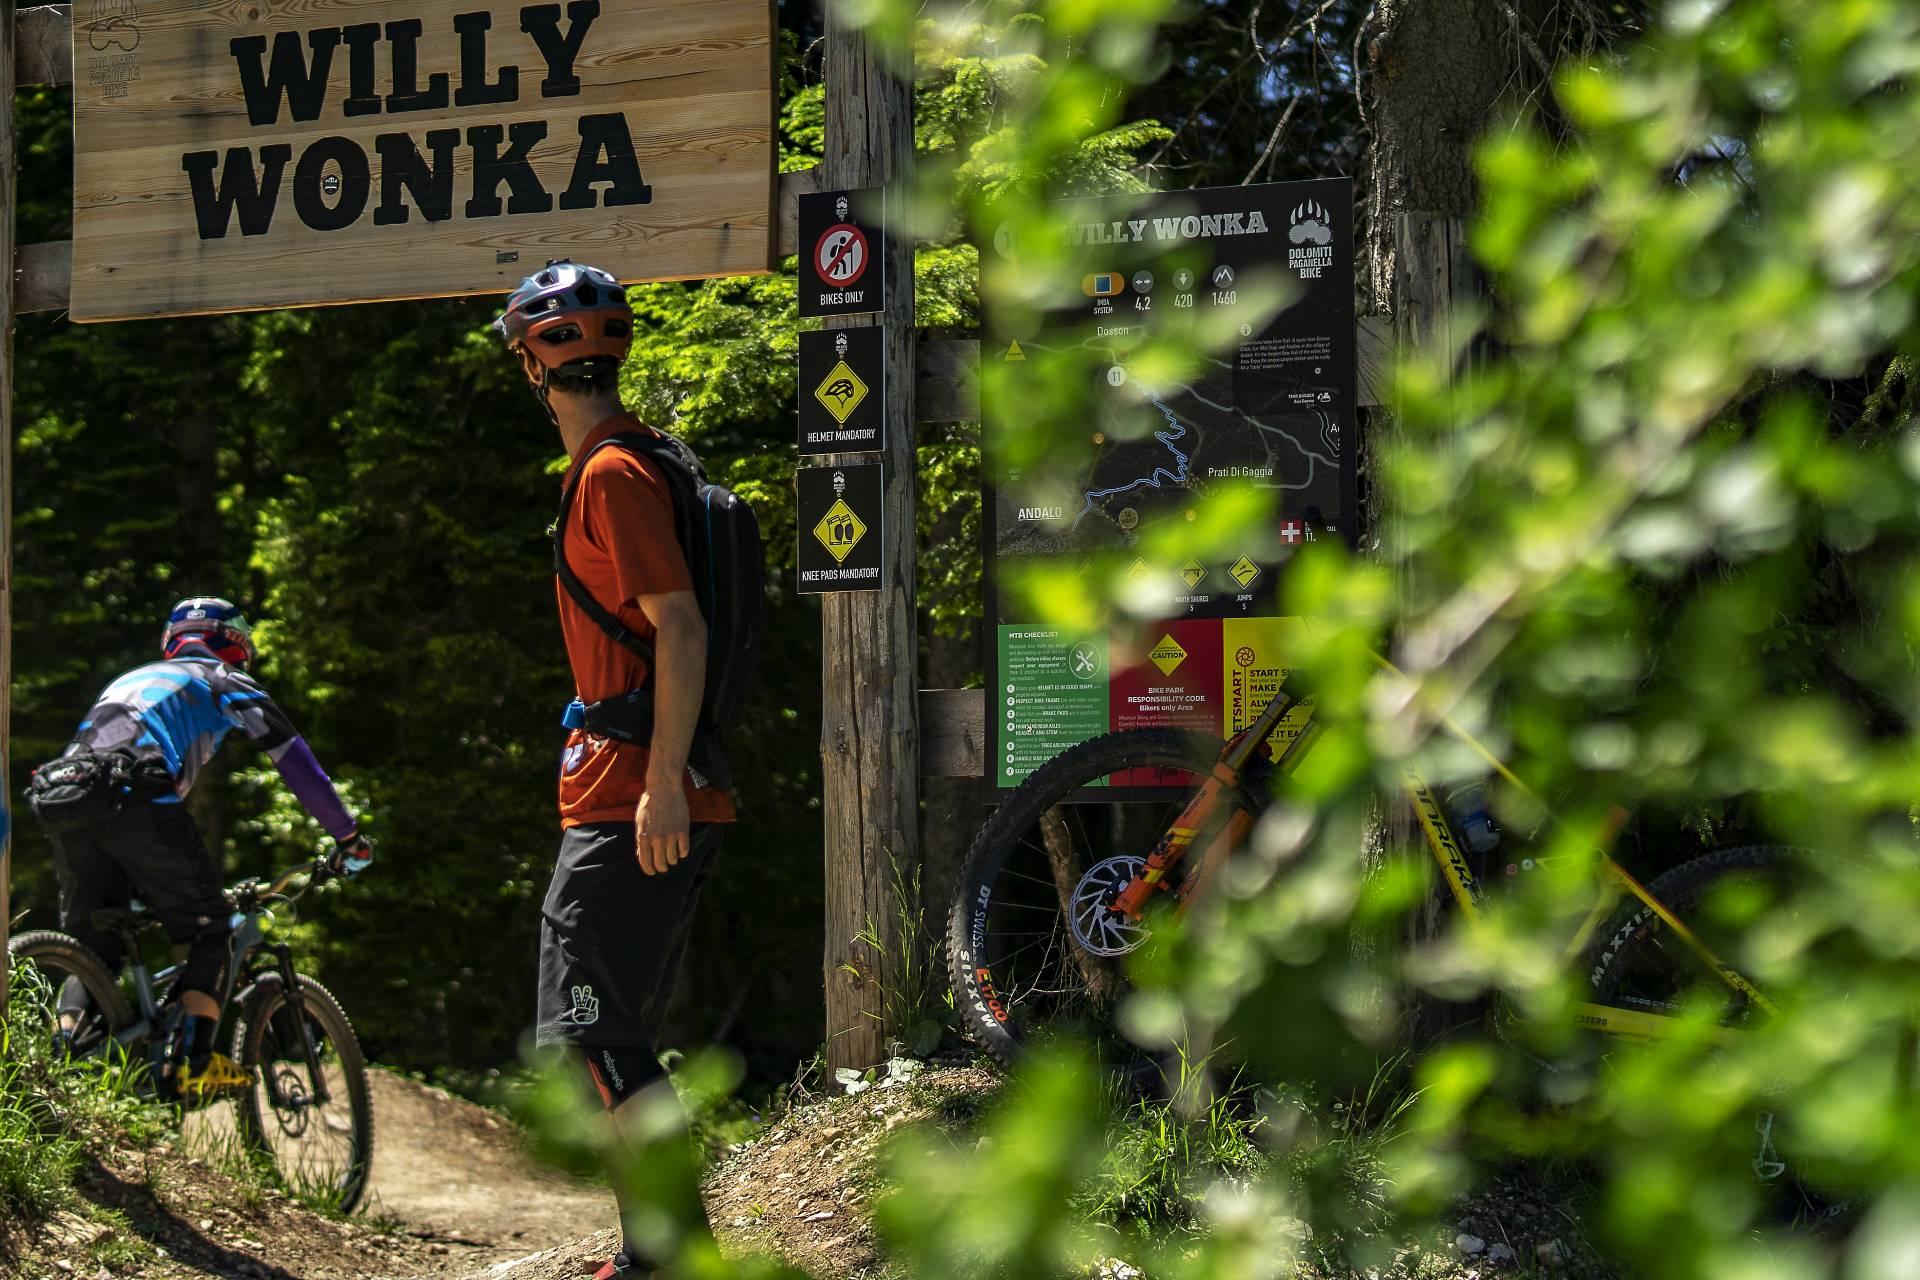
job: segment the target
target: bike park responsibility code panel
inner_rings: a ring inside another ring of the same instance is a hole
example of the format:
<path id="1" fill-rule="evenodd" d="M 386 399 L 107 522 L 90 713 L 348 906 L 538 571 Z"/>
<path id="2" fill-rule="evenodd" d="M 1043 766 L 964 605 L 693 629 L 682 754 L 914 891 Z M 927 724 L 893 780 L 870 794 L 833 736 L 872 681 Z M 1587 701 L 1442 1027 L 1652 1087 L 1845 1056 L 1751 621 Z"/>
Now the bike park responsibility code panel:
<path id="1" fill-rule="evenodd" d="M 989 703 L 995 721 L 993 770 L 998 788 L 1012 788 L 1057 754 L 1107 732 L 1169 726 L 1224 737 L 1245 728 L 1269 702 L 1290 670 L 1287 664 L 1301 622 L 1294 618 L 1180 618 L 1134 632 L 1130 638 L 1025 623 L 996 627 L 996 682 Z M 1270 740 L 1276 752 L 1283 749 L 1303 728 L 1311 707 L 1304 705 L 1289 713 Z M 1113 785 L 1133 788 L 1185 781 L 1140 769 L 1111 779 Z"/>
<path id="2" fill-rule="evenodd" d="M 1038 255 L 1031 274 L 1059 281 L 1043 308 L 1022 317 L 990 315 L 983 349 L 986 475 L 995 480 L 984 493 L 988 610 L 998 637 L 988 656 L 996 702 L 994 772 L 999 787 L 1013 787 L 1052 755 L 1105 731 L 1170 725 L 1220 734 L 1244 727 L 1266 703 L 1284 673 L 1286 620 L 1278 617 L 1276 588 L 1297 551 L 1327 537 L 1352 540 L 1357 518 L 1355 264 L 1351 183 L 1336 179 L 1066 202 L 1068 269 L 1051 264 L 1063 247 Z M 1125 627 L 1094 636 L 1056 633 L 1021 585 L 1039 580 L 1053 593 L 1115 582 L 1126 596 Z M 1204 553 L 1178 551 L 1183 528 L 1201 526 L 1206 503 L 1239 491 L 1271 513 L 1231 545 Z M 1023 272 L 1022 248 L 1009 227 L 998 227 L 981 253 Z M 1102 675 L 1072 687 L 1075 645 L 1102 656 Z M 1067 409 L 1048 391 L 1062 381 L 1087 388 Z M 1154 359 L 1156 348 L 1202 349 L 1200 361 Z M 1015 473 L 997 462 L 1012 455 L 1034 460 Z M 1114 780 L 1124 786 L 1154 785 L 1143 776 Z M 1295 735 L 1302 710 L 1280 732 Z"/>

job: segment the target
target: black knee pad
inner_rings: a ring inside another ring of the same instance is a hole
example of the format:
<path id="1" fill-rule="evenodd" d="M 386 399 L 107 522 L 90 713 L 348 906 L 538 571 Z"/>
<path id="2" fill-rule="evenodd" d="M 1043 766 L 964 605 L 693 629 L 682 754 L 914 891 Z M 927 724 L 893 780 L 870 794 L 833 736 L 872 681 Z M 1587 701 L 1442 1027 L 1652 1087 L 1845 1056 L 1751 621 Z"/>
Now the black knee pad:
<path id="1" fill-rule="evenodd" d="M 204 933 L 193 939 L 179 981 L 178 990 L 205 993 L 217 999 L 223 994 L 231 953 L 232 935 L 230 931 L 223 929 Z"/>
<path id="2" fill-rule="evenodd" d="M 611 1110 L 666 1076 L 652 1050 L 628 1047 L 613 1048 L 597 1047 L 582 1047 L 581 1052 L 585 1058 L 590 1075 L 604 1105 Z"/>

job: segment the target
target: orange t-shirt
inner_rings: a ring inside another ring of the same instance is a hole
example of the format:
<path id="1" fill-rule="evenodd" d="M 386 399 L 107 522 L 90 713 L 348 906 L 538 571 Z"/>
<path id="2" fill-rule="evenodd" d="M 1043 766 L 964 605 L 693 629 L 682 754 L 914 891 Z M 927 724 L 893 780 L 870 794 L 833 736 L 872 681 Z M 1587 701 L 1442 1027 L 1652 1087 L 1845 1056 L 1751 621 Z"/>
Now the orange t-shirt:
<path id="1" fill-rule="evenodd" d="M 592 456 L 580 478 L 563 535 L 567 563 L 592 596 L 640 639 L 651 643 L 656 630 L 635 601 L 640 597 L 692 589 L 688 569 L 676 532 L 671 491 L 649 463 L 617 445 Z M 559 784 L 559 806 L 565 828 L 588 822 L 632 821 L 644 788 L 648 749 L 574 730 L 567 740 Z M 649 668 L 639 656 L 603 632 L 556 581 L 561 625 L 579 699 L 589 704 L 641 688 Z M 730 822 L 735 815 L 731 798 L 723 789 L 696 785 L 690 775 L 686 783 L 692 822 Z M 596 444 L 616 433 L 648 431 L 631 414 L 620 414 L 599 425 L 587 437 L 578 457 L 586 457 Z"/>

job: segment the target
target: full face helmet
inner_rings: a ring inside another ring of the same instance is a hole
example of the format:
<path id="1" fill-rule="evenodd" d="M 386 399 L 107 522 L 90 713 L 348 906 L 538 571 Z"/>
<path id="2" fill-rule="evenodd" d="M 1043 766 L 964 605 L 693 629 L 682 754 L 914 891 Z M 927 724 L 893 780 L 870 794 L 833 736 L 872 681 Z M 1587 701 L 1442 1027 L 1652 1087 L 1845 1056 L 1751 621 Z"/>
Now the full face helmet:
<path id="1" fill-rule="evenodd" d="M 225 599 L 216 597 L 194 597 L 181 600 L 170 611 L 163 635 L 163 656 L 173 658 L 190 645 L 203 646 L 222 662 L 242 667 L 254 660 L 256 653 L 250 625 L 236 605 Z"/>

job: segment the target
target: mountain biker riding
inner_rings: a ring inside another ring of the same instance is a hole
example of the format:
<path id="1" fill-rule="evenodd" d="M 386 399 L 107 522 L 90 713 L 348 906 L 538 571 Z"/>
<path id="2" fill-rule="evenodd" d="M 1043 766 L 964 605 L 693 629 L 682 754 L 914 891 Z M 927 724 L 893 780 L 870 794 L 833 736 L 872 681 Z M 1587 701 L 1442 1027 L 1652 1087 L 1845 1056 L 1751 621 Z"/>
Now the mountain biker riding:
<path id="1" fill-rule="evenodd" d="M 542 914 L 537 1040 L 580 1054 L 619 1135 L 649 1102 L 678 1105 L 658 1060 L 657 1038 L 685 946 L 688 921 L 735 809 L 725 786 L 688 766 L 705 688 L 708 634 L 677 530 L 673 494 L 660 462 L 616 440 L 658 437 L 621 406 L 617 379 L 631 341 L 633 314 L 622 285 L 604 270 L 557 260 L 519 285 L 495 325 L 555 424 L 572 461 L 557 543 L 569 570 L 607 620 L 598 622 L 562 580 L 558 593 L 563 635 L 577 690 L 558 786 L 564 835 Z M 628 1211 L 629 1179 L 615 1175 L 624 1228 L 621 1249 L 595 1279 L 649 1275 L 667 1262 L 664 1244 Z M 651 686 L 651 725 L 628 740 L 593 732 L 593 711 Z M 711 1236 L 695 1186 L 678 1219 Z M 650 661 L 604 629 L 610 621 L 651 655 Z"/>
<path id="2" fill-rule="evenodd" d="M 80 826 L 57 822 L 40 810 L 49 830 L 59 884 L 62 926 L 117 973 L 126 958 L 120 935 L 94 928 L 92 915 L 103 908 L 126 908 L 136 892 L 176 942 L 190 946 L 178 989 L 186 1021 L 174 1055 L 173 1078 L 160 1084 L 191 1102 L 249 1086 L 248 1076 L 214 1048 L 231 953 L 230 912 L 214 862 L 183 802 L 227 733 L 238 728 L 266 751 L 291 791 L 336 842 L 338 868 L 353 875 L 371 863 L 372 848 L 308 745 L 247 668 L 256 655 L 250 627 L 236 605 L 217 597 L 193 597 L 173 606 L 163 632 L 162 659 L 123 673 L 99 695 L 61 757 L 35 772 L 52 775 L 62 763 L 109 760 L 125 771 L 124 801 Z M 59 1036 L 69 1037 L 87 1009 L 87 996 L 77 979 L 69 979 L 59 996 Z"/>

